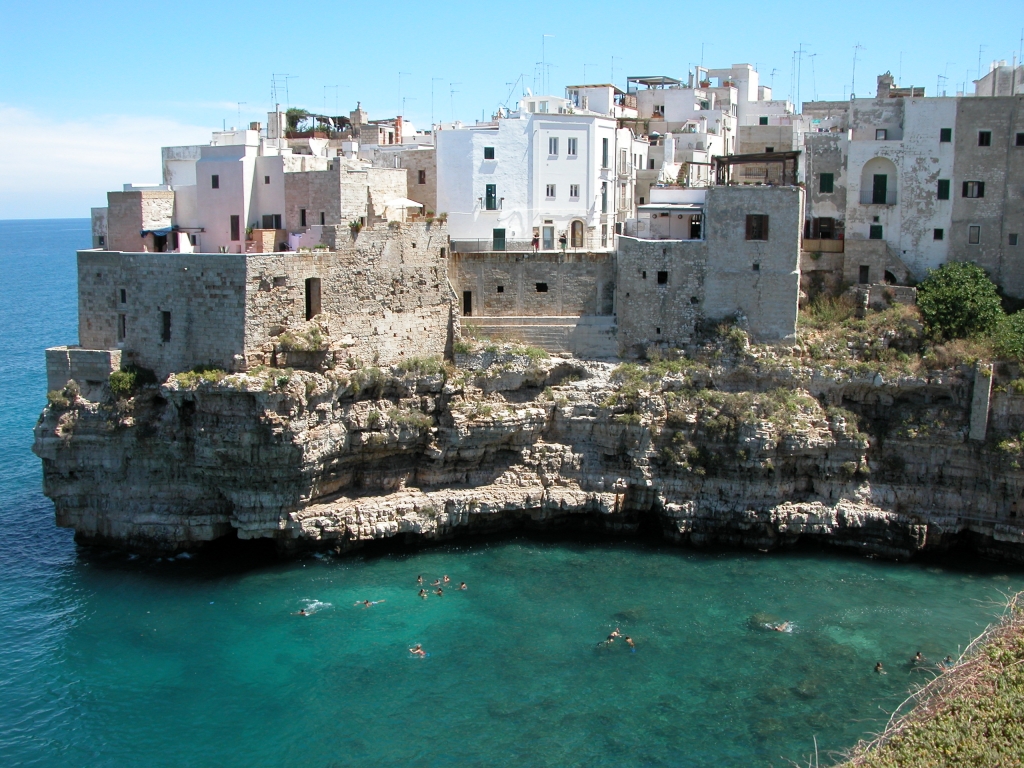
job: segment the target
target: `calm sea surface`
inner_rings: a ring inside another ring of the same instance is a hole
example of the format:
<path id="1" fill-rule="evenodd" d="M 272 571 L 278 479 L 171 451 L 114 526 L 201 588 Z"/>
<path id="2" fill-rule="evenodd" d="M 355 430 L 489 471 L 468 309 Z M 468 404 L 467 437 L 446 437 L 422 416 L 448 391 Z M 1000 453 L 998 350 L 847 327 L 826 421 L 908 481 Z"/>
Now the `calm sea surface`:
<path id="1" fill-rule="evenodd" d="M 266 565 L 213 563 L 202 558 L 157 561 L 77 551 L 70 532 L 54 528 L 51 504 L 40 494 L 40 465 L 30 451 L 33 426 L 45 399 L 44 347 L 77 340 L 74 249 L 90 244 L 88 220 L 0 222 L 0 584 L 0 766 L 782 766 L 811 754 L 815 737 L 822 753 L 845 748 L 882 724 L 888 711 L 929 673 L 906 662 L 919 649 L 932 660 L 954 654 L 995 617 L 1001 594 L 1024 588 L 1024 573 L 992 565 L 903 565 L 810 553 L 759 556 L 733 552 L 708 554 L 653 545 L 509 540 L 447 546 L 413 554 L 318 558 Z M 416 575 L 467 582 L 468 589 L 419 599 Z M 617 626 L 637 644 L 596 645 Z M 792 633 L 767 631 L 764 622 L 792 621 Z M 406 649 L 421 642 L 429 657 L 413 658 Z M 362 599 L 384 601 L 370 608 L 352 606 Z M 878 660 L 889 670 L 885 677 L 872 674 Z"/>

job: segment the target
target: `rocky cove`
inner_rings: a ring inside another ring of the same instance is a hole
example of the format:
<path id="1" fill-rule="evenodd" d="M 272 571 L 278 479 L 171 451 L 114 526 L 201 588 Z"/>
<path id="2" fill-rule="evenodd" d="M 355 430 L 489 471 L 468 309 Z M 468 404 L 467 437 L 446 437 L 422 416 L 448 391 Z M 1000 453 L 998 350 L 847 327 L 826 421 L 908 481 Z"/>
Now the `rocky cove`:
<path id="1" fill-rule="evenodd" d="M 43 460 L 45 494 L 54 501 L 58 525 L 74 528 L 78 542 L 165 554 L 193 550 L 221 538 L 271 539 L 284 551 L 327 549 L 347 551 L 373 541 L 429 542 L 466 534 L 522 529 L 583 529 L 624 536 L 655 528 L 671 541 L 698 547 L 723 545 L 769 551 L 809 541 L 893 559 L 964 546 L 986 556 L 1024 562 L 1024 526 L 1017 514 L 1024 485 L 1021 460 L 1024 401 L 1015 366 L 959 364 L 931 370 L 817 359 L 811 346 L 753 346 L 736 326 L 692 354 L 634 363 L 585 361 L 511 344 L 462 342 L 452 365 L 437 358 L 412 359 L 391 368 L 361 365 L 353 359 L 307 369 L 259 367 L 244 373 L 188 372 L 114 396 L 109 390 L 89 401 L 73 386 L 45 409 L 36 427 L 34 450 Z"/>

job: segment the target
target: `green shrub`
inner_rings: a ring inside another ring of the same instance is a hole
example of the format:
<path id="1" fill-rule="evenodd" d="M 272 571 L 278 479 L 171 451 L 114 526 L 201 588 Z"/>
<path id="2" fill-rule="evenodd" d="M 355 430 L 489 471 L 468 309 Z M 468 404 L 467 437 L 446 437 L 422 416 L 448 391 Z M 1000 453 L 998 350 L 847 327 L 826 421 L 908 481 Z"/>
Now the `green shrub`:
<path id="1" fill-rule="evenodd" d="M 386 380 L 385 374 L 379 367 L 365 367 L 354 373 L 351 379 L 351 383 L 356 396 L 379 397 L 383 392 Z"/>
<path id="2" fill-rule="evenodd" d="M 398 364 L 399 369 L 404 372 L 422 376 L 431 376 L 439 374 L 444 370 L 444 363 L 440 356 L 436 356 L 413 357 L 401 360 Z"/>
<path id="3" fill-rule="evenodd" d="M 453 347 L 454 354 L 470 354 L 472 351 L 472 347 L 468 341 L 461 339 L 454 342 Z"/>
<path id="4" fill-rule="evenodd" d="M 392 409 L 388 415 L 392 422 L 402 427 L 408 428 L 421 431 L 430 428 L 433 424 L 433 419 L 428 415 L 416 410 L 408 410 Z"/>
<path id="5" fill-rule="evenodd" d="M 1024 361 L 1024 309 L 1011 315 L 1000 318 L 992 334 L 995 352 L 1000 358 Z"/>
<path id="6" fill-rule="evenodd" d="M 277 338 L 277 344 L 282 351 L 323 351 L 327 346 L 321 330 L 317 325 L 305 330 L 294 333 L 288 332 L 281 333 Z"/>
<path id="7" fill-rule="evenodd" d="M 194 388 L 204 382 L 215 384 L 220 382 L 228 375 L 226 371 L 208 366 L 198 366 L 190 371 L 174 374 L 180 386 L 188 388 Z"/>
<path id="8" fill-rule="evenodd" d="M 58 410 L 67 410 L 72 404 L 71 400 L 65 395 L 63 390 L 52 390 L 47 393 L 47 399 L 51 407 Z"/>
<path id="9" fill-rule="evenodd" d="M 374 430 L 378 429 L 382 421 L 382 414 L 376 410 L 372 410 L 368 412 L 366 422 L 368 429 Z"/>
<path id="10" fill-rule="evenodd" d="M 965 338 L 989 333 L 995 329 L 1000 320 L 1004 316 L 996 287 L 982 268 L 972 262 L 949 262 L 930 272 L 928 277 L 918 287 L 918 306 L 926 326 L 932 335 L 941 339 Z"/>

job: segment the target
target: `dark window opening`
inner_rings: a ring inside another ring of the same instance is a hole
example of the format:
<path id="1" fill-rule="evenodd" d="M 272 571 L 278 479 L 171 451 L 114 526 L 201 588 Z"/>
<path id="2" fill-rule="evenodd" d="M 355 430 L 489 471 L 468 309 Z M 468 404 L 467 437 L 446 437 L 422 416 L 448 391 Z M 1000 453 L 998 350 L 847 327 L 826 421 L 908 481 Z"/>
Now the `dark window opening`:
<path id="1" fill-rule="evenodd" d="M 659 335 L 661 334 L 661 329 L 660 327 L 656 327 L 656 334 Z"/>
<path id="2" fill-rule="evenodd" d="M 859 270 L 859 277 L 858 282 L 862 284 L 866 284 L 870 283 L 870 265 L 860 265 Z"/>
<path id="3" fill-rule="evenodd" d="M 105 247 L 105 236 L 101 235 L 99 236 L 98 237 L 98 245 L 101 249 Z"/>
<path id="4" fill-rule="evenodd" d="M 773 146 L 766 146 L 765 148 L 765 152 L 768 153 L 774 153 L 774 151 L 775 151 Z"/>
<path id="5" fill-rule="evenodd" d="M 657 276 L 657 284 L 668 284 L 668 271 L 658 271 Z"/>
<path id="6" fill-rule="evenodd" d="M 939 179 L 937 183 L 937 199 L 942 200 L 950 200 L 950 180 L 946 179 Z"/>
<path id="7" fill-rule="evenodd" d="M 979 131 L 978 138 L 978 146 L 986 147 L 991 145 L 991 131 Z"/>
<path id="8" fill-rule="evenodd" d="M 124 341 L 126 337 L 126 314 L 118 314 L 117 319 L 117 337 L 118 341 Z"/>
<path id="9" fill-rule="evenodd" d="M 702 219 L 700 215 L 692 215 L 690 223 L 690 235 L 691 239 L 697 240 L 701 239 L 701 235 Z"/>
<path id="10" fill-rule="evenodd" d="M 501 294 L 504 293 L 504 286 L 502 285 L 498 285 L 497 288 L 497 293 Z"/>
<path id="11" fill-rule="evenodd" d="M 169 342 L 171 339 L 171 311 L 161 311 L 162 323 L 161 338 L 162 342 Z"/>
<path id="12" fill-rule="evenodd" d="M 760 272 L 760 263 L 755 261 L 752 265 L 752 270 L 756 272 Z"/>
<path id="13" fill-rule="evenodd" d="M 305 308 L 306 320 L 309 321 L 321 313 L 321 282 L 320 278 L 307 278 L 305 281 Z"/>
<path id="14" fill-rule="evenodd" d="M 240 216 L 236 215 L 230 215 L 230 238 L 232 241 L 236 241 L 240 240 Z"/>
<path id="15" fill-rule="evenodd" d="M 548 292 L 548 284 L 543 282 L 537 282 L 536 285 L 536 292 L 540 293 L 544 293 Z"/>
<path id="16" fill-rule="evenodd" d="M 869 228 L 869 239 L 874 240 L 883 240 L 883 229 L 882 225 L 871 225 Z"/>
<path id="17" fill-rule="evenodd" d="M 300 226 L 304 227 L 307 226 L 307 213 L 306 209 L 302 208 L 299 212 L 300 216 L 299 215 L 300 221 Z"/>
<path id="18" fill-rule="evenodd" d="M 653 159 L 649 159 L 649 169 L 655 169 L 655 160 Z"/>
<path id="19" fill-rule="evenodd" d="M 887 190 L 887 174 L 873 174 L 872 200 L 872 204 L 886 204 Z"/>
<path id="20" fill-rule="evenodd" d="M 422 185 L 426 184 L 426 170 L 418 170 L 418 184 Z"/>
<path id="21" fill-rule="evenodd" d="M 969 244 L 980 244 L 980 225 L 970 225 L 969 228 L 969 238 L 968 240 Z"/>
<path id="22" fill-rule="evenodd" d="M 768 240 L 768 229 L 769 219 L 768 215 L 758 214 L 748 214 L 746 217 L 746 240 L 751 240 L 764 241 Z"/>
<path id="23" fill-rule="evenodd" d="M 640 205 L 644 205 L 645 203 L 645 199 L 642 195 L 639 199 L 639 203 Z M 102 237 L 101 239 L 101 246 L 102 244 Z"/>
<path id="24" fill-rule="evenodd" d="M 897 282 L 895 275 L 890 271 L 886 270 L 884 273 L 884 279 L 885 283 L 891 285 L 895 285 Z"/>
<path id="25" fill-rule="evenodd" d="M 320 212 L 320 225 L 325 225 L 325 212 L 321 211 L 323 212 Z"/>
<path id="26" fill-rule="evenodd" d="M 822 173 L 819 177 L 819 193 L 833 193 L 834 189 L 834 173 Z"/>
<path id="27" fill-rule="evenodd" d="M 940 143 L 948 143 L 952 141 L 952 128 L 941 128 L 940 131 Z"/>
<path id="28" fill-rule="evenodd" d="M 270 184 L 270 177 L 269 175 L 265 175 L 264 180 L 265 178 L 265 184 L 268 185 Z"/>
<path id="29" fill-rule="evenodd" d="M 506 248 L 506 230 L 503 228 L 496 228 L 492 230 L 492 251 L 504 251 Z"/>
<path id="30" fill-rule="evenodd" d="M 602 168 L 606 169 L 609 168 L 609 138 L 602 138 Z"/>
<path id="31" fill-rule="evenodd" d="M 690 301 L 691 305 L 695 305 L 699 303 L 699 298 L 695 296 L 691 296 L 693 297 L 690 297 Z"/>
<path id="32" fill-rule="evenodd" d="M 214 189 L 219 189 L 219 175 L 211 175 L 211 187 Z"/>
<path id="33" fill-rule="evenodd" d="M 463 291 L 463 315 L 468 317 L 472 315 L 472 291 Z"/>
<path id="34" fill-rule="evenodd" d="M 1017 132 L 1015 138 L 1015 146 L 1024 147 L 1024 132 Z"/>
<path id="35" fill-rule="evenodd" d="M 126 289 L 121 288 L 119 293 L 120 297 L 120 303 L 125 304 L 126 302 Z"/>
<path id="36" fill-rule="evenodd" d="M 495 160 L 495 147 L 484 147 L 484 160 Z"/>
<path id="37" fill-rule="evenodd" d="M 497 201 L 496 184 L 489 184 L 485 186 L 485 210 L 497 210 Z"/>
<path id="38" fill-rule="evenodd" d="M 759 125 L 766 126 L 769 124 L 769 120 L 768 116 L 760 116 L 759 119 Z"/>
<path id="39" fill-rule="evenodd" d="M 1008 236 L 1008 245 L 1013 246 L 1017 246 L 1019 237 L 1017 233 L 1010 233 Z"/>
<path id="40" fill-rule="evenodd" d="M 642 279 L 646 279 L 647 277 L 647 273 L 646 271 L 642 271 Z"/>
<path id="41" fill-rule="evenodd" d="M 933 231 L 933 240 L 940 241 L 944 240 L 944 229 L 940 228 L 934 228 Z"/>
<path id="42" fill-rule="evenodd" d="M 161 253 L 167 250 L 167 235 L 157 235 L 153 234 L 153 240 L 154 246 L 153 251 Z"/>
<path id="43" fill-rule="evenodd" d="M 962 196 L 965 198 L 983 198 L 985 190 L 985 182 L 981 181 L 964 181 L 962 185 Z"/>

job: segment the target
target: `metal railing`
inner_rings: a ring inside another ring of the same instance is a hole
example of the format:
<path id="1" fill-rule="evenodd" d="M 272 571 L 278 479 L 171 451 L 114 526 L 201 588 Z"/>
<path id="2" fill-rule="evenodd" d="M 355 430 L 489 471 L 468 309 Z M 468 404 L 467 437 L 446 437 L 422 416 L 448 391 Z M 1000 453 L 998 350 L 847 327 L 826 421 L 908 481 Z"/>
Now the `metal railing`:
<path id="1" fill-rule="evenodd" d="M 897 201 L 897 196 L 895 191 L 889 191 L 886 193 L 884 202 L 876 202 L 873 190 L 862 190 L 860 193 L 860 204 L 865 205 L 877 204 L 878 205 L 895 205 Z"/>
<path id="2" fill-rule="evenodd" d="M 451 239 L 451 248 L 453 252 L 462 253 L 473 253 L 507 251 L 514 252 L 532 252 L 533 248 L 530 240 L 508 239 L 497 242 L 490 238 L 483 238 L 479 239 Z"/>

